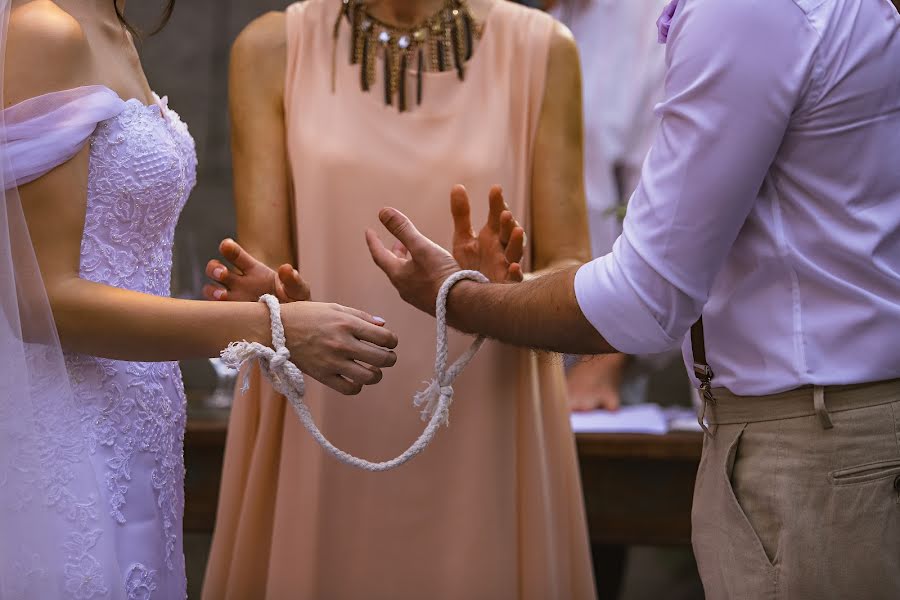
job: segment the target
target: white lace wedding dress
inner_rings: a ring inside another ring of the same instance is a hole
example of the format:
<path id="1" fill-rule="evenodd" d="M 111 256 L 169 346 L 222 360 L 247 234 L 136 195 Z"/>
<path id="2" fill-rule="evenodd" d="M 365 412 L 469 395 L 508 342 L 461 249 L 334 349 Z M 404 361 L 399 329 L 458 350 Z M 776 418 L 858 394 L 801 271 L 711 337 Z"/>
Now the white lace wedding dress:
<path id="1" fill-rule="evenodd" d="M 62 564 L 42 564 L 40 556 L 22 558 L 20 589 L 7 597 L 34 598 L 28 581 L 53 578 L 60 597 L 88 600 L 97 598 L 178 599 L 187 595 L 182 538 L 184 463 L 185 397 L 178 363 L 127 362 L 67 353 L 64 360 L 75 399 L 73 414 L 43 415 L 42 429 L 48 438 L 40 443 L 42 472 L 47 473 L 40 499 L 64 517 Z M 85 280 L 159 296 L 169 296 L 174 232 L 178 217 L 197 179 L 194 142 L 180 118 L 159 99 L 148 106 L 137 100 L 123 101 L 109 89 L 93 85 L 34 100 L 36 107 L 20 106 L 5 110 L 8 129 L 14 133 L 17 116 L 24 113 L 35 126 L 25 130 L 35 148 L 64 134 L 74 148 L 90 143 L 86 215 L 81 249 L 80 276 Z M 85 496 L 76 492 L 86 487 L 68 471 L 78 456 L 88 456 L 96 479 L 95 491 Z M 63 160 L 54 141 L 52 155 L 40 169 L 45 172 Z M 17 153 L 11 142 L 14 167 Z"/>

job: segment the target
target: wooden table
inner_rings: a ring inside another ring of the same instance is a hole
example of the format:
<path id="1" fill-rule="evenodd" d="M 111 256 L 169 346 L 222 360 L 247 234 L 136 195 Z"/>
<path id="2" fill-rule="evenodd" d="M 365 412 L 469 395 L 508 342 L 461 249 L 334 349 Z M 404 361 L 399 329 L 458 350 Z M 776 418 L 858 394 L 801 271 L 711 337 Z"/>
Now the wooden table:
<path id="1" fill-rule="evenodd" d="M 634 545 L 685 545 L 690 543 L 690 516 L 694 483 L 702 447 L 702 434 L 693 432 L 675 432 L 664 435 L 619 434 L 577 434 L 576 439 L 599 598 L 617 598 L 621 587 L 627 547 Z"/>
<path id="2" fill-rule="evenodd" d="M 651 545 L 690 544 L 690 514 L 695 476 L 699 464 L 703 435 L 692 432 L 674 432 L 664 435 L 615 434 L 580 434 L 576 436 L 591 541 L 602 544 Z"/>
<path id="3" fill-rule="evenodd" d="M 188 415 L 184 449 L 186 467 L 185 484 L 185 504 L 184 531 L 203 533 L 211 533 L 214 528 L 221 477 L 223 456 L 227 431 L 231 393 L 227 391 L 215 393 L 203 390 L 187 390 Z"/>

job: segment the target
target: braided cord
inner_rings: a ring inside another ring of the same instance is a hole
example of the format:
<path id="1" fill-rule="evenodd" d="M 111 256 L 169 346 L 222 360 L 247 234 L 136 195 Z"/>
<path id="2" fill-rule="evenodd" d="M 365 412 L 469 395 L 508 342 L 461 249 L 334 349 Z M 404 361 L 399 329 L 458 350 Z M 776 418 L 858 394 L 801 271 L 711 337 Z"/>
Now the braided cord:
<path id="1" fill-rule="evenodd" d="M 422 419 L 428 423 L 422 433 L 407 450 L 395 458 L 382 462 L 372 462 L 355 456 L 335 446 L 321 433 L 304 401 L 305 385 L 302 372 L 290 359 L 290 353 L 286 346 L 285 332 L 281 317 L 280 304 L 274 296 L 268 294 L 259 298 L 269 309 L 273 348 L 254 342 L 233 342 L 221 353 L 223 364 L 233 368 L 239 368 L 248 361 L 255 360 L 259 363 L 261 372 L 269 379 L 275 389 L 288 399 L 306 429 L 323 449 L 343 463 L 372 472 L 386 471 L 400 466 L 421 453 L 432 440 L 441 425 L 449 425 L 449 411 L 454 392 L 452 384 L 474 357 L 484 342 L 484 337 L 478 336 L 471 345 L 453 364 L 448 367 L 449 342 L 447 319 L 447 297 L 454 284 L 465 279 L 486 283 L 488 279 L 478 271 L 465 270 L 454 273 L 441 286 L 436 302 L 436 353 L 434 377 L 425 390 L 415 394 L 414 405 L 422 408 Z"/>

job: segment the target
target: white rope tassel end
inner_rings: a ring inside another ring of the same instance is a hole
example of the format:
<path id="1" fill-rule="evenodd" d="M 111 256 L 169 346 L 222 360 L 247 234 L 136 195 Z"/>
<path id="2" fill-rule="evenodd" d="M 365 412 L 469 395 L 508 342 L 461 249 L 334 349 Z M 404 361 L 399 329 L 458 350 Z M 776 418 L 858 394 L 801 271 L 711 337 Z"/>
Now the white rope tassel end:
<path id="1" fill-rule="evenodd" d="M 435 414 L 442 403 L 446 405 L 447 409 L 443 413 L 439 424 L 449 426 L 449 407 L 452 402 L 454 390 L 452 386 L 441 386 L 437 380 L 434 379 L 429 382 L 427 387 L 415 394 L 413 402 L 415 407 L 423 407 L 421 411 L 421 420 L 425 422 L 429 421 Z"/>

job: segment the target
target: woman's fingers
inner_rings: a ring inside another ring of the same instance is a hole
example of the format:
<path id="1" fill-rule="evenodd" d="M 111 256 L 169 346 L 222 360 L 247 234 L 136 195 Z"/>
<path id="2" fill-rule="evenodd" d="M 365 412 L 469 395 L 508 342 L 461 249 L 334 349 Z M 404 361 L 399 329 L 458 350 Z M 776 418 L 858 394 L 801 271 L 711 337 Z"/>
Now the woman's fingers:
<path id="1" fill-rule="evenodd" d="M 352 332 L 357 339 L 375 344 L 383 348 L 391 349 L 396 348 L 398 341 L 396 335 L 391 331 L 384 327 L 383 323 L 379 325 L 360 319 L 355 322 Z"/>
<path id="2" fill-rule="evenodd" d="M 207 277 L 227 287 L 231 281 L 232 275 L 233 275 L 225 265 L 218 260 L 212 259 L 207 264 L 205 273 L 206 272 Z"/>
<path id="3" fill-rule="evenodd" d="M 386 322 L 382 318 L 373 316 L 363 311 L 353 308 L 338 305 L 334 305 L 338 309 L 355 318 L 351 320 L 351 331 L 357 339 L 375 344 L 383 348 L 394 349 L 397 345 L 398 341 L 396 335 L 384 326 Z"/>
<path id="4" fill-rule="evenodd" d="M 211 284 L 207 284 L 203 286 L 202 293 L 205 299 L 213 301 L 223 301 L 227 300 L 227 290 L 217 285 Z"/>
<path id="5" fill-rule="evenodd" d="M 350 358 L 356 361 L 381 368 L 388 368 L 394 366 L 397 361 L 396 353 L 390 350 L 357 340 L 353 345 L 350 351 Z"/>
<path id="6" fill-rule="evenodd" d="M 383 377 L 381 370 L 375 367 L 361 365 L 353 361 L 348 360 L 339 366 L 339 375 L 348 380 L 354 383 L 362 385 L 374 385 L 380 382 Z"/>
<path id="7" fill-rule="evenodd" d="M 310 287 L 300 275 L 298 271 L 289 264 L 285 264 L 278 268 L 278 276 L 285 298 L 279 298 L 282 302 L 287 301 L 307 301 L 311 299 Z"/>
<path id="8" fill-rule="evenodd" d="M 246 273 L 259 264 L 259 261 L 240 246 L 237 242 L 230 238 L 227 238 L 220 243 L 219 250 L 221 255 L 243 273 Z"/>
<path id="9" fill-rule="evenodd" d="M 356 395 L 361 392 L 363 385 L 361 384 L 350 381 L 338 375 L 331 375 L 319 379 L 323 384 L 345 395 Z"/>

